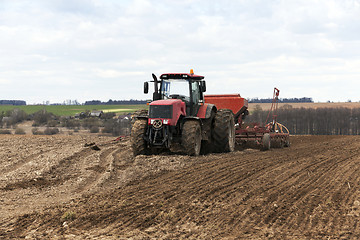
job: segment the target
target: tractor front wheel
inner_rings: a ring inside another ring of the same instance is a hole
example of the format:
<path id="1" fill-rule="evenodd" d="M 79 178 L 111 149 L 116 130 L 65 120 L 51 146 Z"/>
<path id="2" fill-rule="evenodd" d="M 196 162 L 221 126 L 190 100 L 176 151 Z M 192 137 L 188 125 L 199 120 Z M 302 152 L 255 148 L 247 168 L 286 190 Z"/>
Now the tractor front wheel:
<path id="1" fill-rule="evenodd" d="M 146 154 L 147 149 L 147 145 L 145 140 L 144 137 L 146 133 L 147 125 L 147 120 L 145 119 L 139 119 L 135 121 L 131 130 L 131 144 L 134 156 L 140 155 L 142 154 Z"/>
<path id="2" fill-rule="evenodd" d="M 197 156 L 200 154 L 201 144 L 201 129 L 200 125 L 198 121 L 187 121 L 183 124 L 182 137 L 182 145 L 184 149 L 185 153 L 191 156 Z"/>

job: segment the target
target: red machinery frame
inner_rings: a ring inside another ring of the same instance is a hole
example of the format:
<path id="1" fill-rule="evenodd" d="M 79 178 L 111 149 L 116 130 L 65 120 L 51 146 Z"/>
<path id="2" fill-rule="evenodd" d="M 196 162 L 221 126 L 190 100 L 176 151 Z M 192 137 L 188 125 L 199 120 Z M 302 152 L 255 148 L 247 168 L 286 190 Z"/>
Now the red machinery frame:
<path id="1" fill-rule="evenodd" d="M 253 127 L 248 126 L 244 129 L 242 125 L 237 125 L 235 129 L 235 137 L 238 143 L 242 143 L 250 141 L 255 141 L 256 144 L 263 145 L 263 138 L 265 134 L 270 134 L 271 146 L 276 147 L 287 147 L 290 145 L 289 138 L 289 130 L 283 125 L 277 122 L 277 115 L 279 95 L 280 90 L 275 87 L 273 94 L 272 103 L 267 117 L 266 122 L 268 122 L 265 126 L 261 126 L 258 124 L 253 124 Z M 268 123 L 271 113 L 272 115 L 272 121 Z"/>
<path id="2" fill-rule="evenodd" d="M 274 147 L 282 147 L 290 145 L 289 138 L 289 132 L 287 128 L 283 125 L 277 122 L 278 99 L 279 95 L 279 89 L 275 88 L 274 89 L 272 102 L 266 121 L 267 123 L 272 113 L 272 120 L 264 126 L 261 126 L 258 124 L 253 123 L 251 128 L 250 126 L 244 127 L 243 120 L 243 116 L 247 116 L 248 101 L 240 96 L 240 94 L 211 95 L 204 95 L 205 102 L 213 104 L 219 109 L 230 109 L 234 113 L 235 121 L 235 138 L 237 143 L 240 144 L 251 142 L 254 142 L 258 145 L 262 146 L 266 145 L 264 141 L 264 136 L 268 133 L 270 142 L 267 148 Z"/>

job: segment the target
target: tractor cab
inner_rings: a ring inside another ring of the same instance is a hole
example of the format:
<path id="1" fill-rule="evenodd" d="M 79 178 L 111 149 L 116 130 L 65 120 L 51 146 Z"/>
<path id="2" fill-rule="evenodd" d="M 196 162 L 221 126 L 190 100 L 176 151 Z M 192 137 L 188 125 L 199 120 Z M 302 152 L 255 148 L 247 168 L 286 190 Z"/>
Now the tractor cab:
<path id="1" fill-rule="evenodd" d="M 157 105 L 156 102 L 158 100 L 165 100 L 178 99 L 185 103 L 186 107 L 186 116 L 196 116 L 199 110 L 200 104 L 204 102 L 204 98 L 203 94 L 206 90 L 206 85 L 203 76 L 195 75 L 191 69 L 190 73 L 168 73 L 160 75 L 160 81 L 153 73 L 154 85 L 153 101 L 151 105 Z M 148 93 L 148 82 L 145 82 L 144 87 L 144 93 Z"/>

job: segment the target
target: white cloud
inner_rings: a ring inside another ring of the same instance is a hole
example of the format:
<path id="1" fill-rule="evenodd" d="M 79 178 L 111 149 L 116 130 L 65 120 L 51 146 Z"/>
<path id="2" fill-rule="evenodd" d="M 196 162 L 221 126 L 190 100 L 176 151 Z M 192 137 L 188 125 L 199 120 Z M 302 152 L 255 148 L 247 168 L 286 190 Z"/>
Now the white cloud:
<path id="1" fill-rule="evenodd" d="M 0 78 L 0 85 L 6 85 L 10 83 L 11 82 L 7 79 Z"/>
<path id="2" fill-rule="evenodd" d="M 95 69 L 94 71 L 95 75 L 101 78 L 121 78 L 119 77 L 141 76 L 142 74 L 142 72 L 123 72 L 112 69 Z"/>
<path id="3" fill-rule="evenodd" d="M 206 75 L 209 91 L 224 93 L 238 91 L 246 97 L 266 97 L 271 95 L 273 85 L 282 86 L 283 97 L 310 97 L 322 101 L 337 99 L 345 101 L 349 99 L 358 100 L 357 92 L 348 89 L 358 89 L 360 50 L 360 4 L 358 0 L 274 1 L 223 1 L 187 0 L 183 1 L 167 0 L 158 1 L 148 0 L 106 1 L 96 0 L 55 1 L 36 0 L 32 2 L 3 0 L 0 9 L 0 78 L 7 87 L 0 90 L 1 98 L 13 99 L 62 101 L 65 97 L 82 101 L 94 98 L 105 100 L 112 99 L 147 98 L 142 93 L 142 82 L 151 79 L 151 73 L 182 72 L 194 68 L 196 73 Z M 26 86 L 20 91 L 19 86 Z M 226 84 L 218 85 L 219 81 Z"/>

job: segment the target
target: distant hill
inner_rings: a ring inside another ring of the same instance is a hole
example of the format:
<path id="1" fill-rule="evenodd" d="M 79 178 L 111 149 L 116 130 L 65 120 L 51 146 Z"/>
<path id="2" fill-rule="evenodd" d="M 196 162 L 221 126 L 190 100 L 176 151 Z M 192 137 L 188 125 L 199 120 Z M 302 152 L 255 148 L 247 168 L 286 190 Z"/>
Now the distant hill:
<path id="1" fill-rule="evenodd" d="M 26 105 L 26 101 L 20 100 L 0 100 L 0 105 Z"/>

